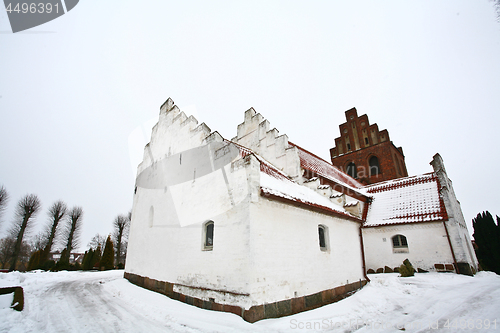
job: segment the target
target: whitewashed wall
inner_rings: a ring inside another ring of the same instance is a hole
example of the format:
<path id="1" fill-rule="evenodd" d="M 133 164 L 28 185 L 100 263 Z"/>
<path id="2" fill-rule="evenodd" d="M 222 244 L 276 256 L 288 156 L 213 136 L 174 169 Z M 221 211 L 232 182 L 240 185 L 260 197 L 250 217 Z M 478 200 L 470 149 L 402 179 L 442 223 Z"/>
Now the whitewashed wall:
<path id="1" fill-rule="evenodd" d="M 371 269 L 375 270 L 387 266 L 393 269 L 400 266 L 407 257 L 414 267 L 426 270 L 434 270 L 434 264 L 438 263 L 445 264 L 453 264 L 453 259 L 444 227 L 442 222 L 423 222 L 408 224 L 363 228 L 363 237 L 365 252 L 365 256 L 367 269 Z M 392 237 L 399 234 L 405 236 L 408 243 L 408 253 L 395 253 L 393 248 Z"/>
<path id="2" fill-rule="evenodd" d="M 329 216 L 270 200 L 260 196 L 260 164 L 254 156 L 239 157 L 235 144 L 225 142 L 216 132 L 212 133 L 205 124 L 198 125 L 196 119 L 187 117 L 169 100 L 162 106 L 158 124 L 153 128 L 151 141 L 145 148 L 144 159 L 138 169 L 125 272 L 176 284 L 173 291 L 206 300 L 212 298 L 218 303 L 237 305 L 248 309 L 252 306 L 311 294 L 364 279 L 359 234 L 359 223 Z M 295 147 L 289 151 L 286 136 L 277 137 L 252 109 L 245 113 L 246 124 L 239 126 L 240 141 L 258 149 L 285 171 L 292 171 L 296 177 L 301 167 Z M 209 220 L 214 221 L 214 242 L 212 251 L 203 250 L 203 224 Z M 329 251 L 321 251 L 319 247 L 318 224 L 328 227 L 327 239 Z"/>
<path id="3" fill-rule="evenodd" d="M 253 266 L 251 272 L 252 296 L 254 304 L 259 304 L 308 295 L 349 283 L 364 280 L 359 233 L 359 223 L 314 212 L 261 197 L 258 203 L 252 204 L 250 208 L 250 241 L 251 259 Z M 328 251 L 321 251 L 319 245 L 318 227 L 321 223 L 328 228 Z"/>
<path id="4" fill-rule="evenodd" d="M 438 154 L 435 154 L 431 163 L 432 166 L 438 178 L 441 187 L 440 190 L 446 209 L 449 219 L 447 223 L 448 230 L 457 262 L 469 263 L 474 269 L 478 270 L 478 261 L 473 249 L 467 226 L 461 209 L 461 206 L 455 194 L 452 182 L 448 177 L 442 157 Z"/>

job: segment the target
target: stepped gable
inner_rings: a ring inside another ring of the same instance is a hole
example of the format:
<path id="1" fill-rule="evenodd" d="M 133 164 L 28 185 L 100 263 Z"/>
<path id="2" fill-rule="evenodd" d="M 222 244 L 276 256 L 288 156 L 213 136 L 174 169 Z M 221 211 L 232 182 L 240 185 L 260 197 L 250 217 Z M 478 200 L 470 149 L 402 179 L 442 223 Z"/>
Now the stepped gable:
<path id="1" fill-rule="evenodd" d="M 160 113 L 158 122 L 153 126 L 150 141 L 145 147 L 144 152 L 143 161 L 139 166 L 138 171 L 140 172 L 150 165 L 161 159 L 199 146 L 204 143 L 211 134 L 211 129 L 204 123 L 198 124 L 198 120 L 192 116 L 188 116 L 177 107 L 172 99 L 168 98 L 166 102 L 160 107 Z"/>
<path id="2" fill-rule="evenodd" d="M 439 192 L 439 181 L 434 173 L 420 175 L 389 181 L 366 187 L 368 193 L 373 196 L 373 200 L 369 208 L 367 217 L 364 227 L 370 227 L 397 224 L 415 223 L 447 220 L 448 218 L 444 203 Z"/>
<path id="3" fill-rule="evenodd" d="M 286 134 L 280 135 L 276 128 L 270 129 L 270 123 L 261 114 L 256 112 L 252 107 L 244 113 L 244 122 L 237 126 L 237 135 L 231 141 L 240 145 L 248 148 L 265 159 L 278 169 L 293 179 L 297 179 L 301 176 L 300 171 L 300 163 L 296 149 L 288 144 L 288 137 Z"/>

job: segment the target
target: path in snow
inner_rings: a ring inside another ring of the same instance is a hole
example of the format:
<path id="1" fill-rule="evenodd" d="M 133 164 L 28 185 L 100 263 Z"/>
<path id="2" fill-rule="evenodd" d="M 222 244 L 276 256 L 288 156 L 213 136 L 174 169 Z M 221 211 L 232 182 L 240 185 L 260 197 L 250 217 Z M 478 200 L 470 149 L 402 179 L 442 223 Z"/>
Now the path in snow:
<path id="1" fill-rule="evenodd" d="M 163 295 L 140 288 L 123 279 L 123 271 L 101 272 L 13 273 L 0 274 L 0 286 L 22 285 L 25 293 L 25 308 L 21 313 L 7 308 L 0 309 L 0 332 L 199 332 L 315 332 L 319 331 L 340 332 L 401 332 L 404 325 L 406 332 L 500 332 L 500 277 L 492 273 L 481 272 L 475 278 L 460 275 L 428 273 L 409 278 L 400 278 L 395 274 L 382 274 L 370 275 L 372 282 L 354 295 L 339 302 L 310 311 L 283 318 L 263 320 L 254 324 L 246 323 L 236 315 L 200 309 L 168 298 Z M 488 329 L 484 325 L 487 319 L 490 323 Z M 438 330 L 428 325 L 438 325 Z M 484 326 L 478 329 L 480 322 Z M 445 327 L 447 320 L 450 327 Z M 459 327 L 465 323 L 466 327 Z"/>

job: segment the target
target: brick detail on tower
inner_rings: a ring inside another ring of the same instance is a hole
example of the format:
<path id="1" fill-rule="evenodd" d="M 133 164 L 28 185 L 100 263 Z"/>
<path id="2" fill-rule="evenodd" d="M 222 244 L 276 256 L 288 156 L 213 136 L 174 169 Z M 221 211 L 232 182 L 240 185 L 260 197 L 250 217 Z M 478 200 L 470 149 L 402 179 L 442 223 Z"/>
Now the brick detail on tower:
<path id="1" fill-rule="evenodd" d="M 346 118 L 346 122 L 339 126 L 340 130 L 341 136 L 335 139 L 335 147 L 330 149 L 331 160 L 333 165 L 357 179 L 360 182 L 364 184 L 371 184 L 384 181 L 408 176 L 405 162 L 405 158 L 401 147 L 396 147 L 391 141 L 387 130 L 379 131 L 377 124 L 370 124 L 366 114 L 358 117 L 356 108 L 345 111 Z"/>

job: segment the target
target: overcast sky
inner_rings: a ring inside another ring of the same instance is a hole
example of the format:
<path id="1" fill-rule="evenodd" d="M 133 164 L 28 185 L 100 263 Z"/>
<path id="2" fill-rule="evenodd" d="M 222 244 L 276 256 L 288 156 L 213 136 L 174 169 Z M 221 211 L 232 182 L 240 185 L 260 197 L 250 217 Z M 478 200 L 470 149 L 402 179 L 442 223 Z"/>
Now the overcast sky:
<path id="1" fill-rule="evenodd" d="M 345 119 L 344 112 L 354 106 L 381 129 L 387 129 L 394 144 L 403 147 L 409 176 L 433 171 L 429 163 L 436 152 L 441 154 L 472 234 L 471 219 L 484 210 L 500 215 L 498 188 L 500 184 L 499 170 L 500 72 L 500 23 L 493 2 L 487 0 L 449 1 L 99 1 L 82 0 L 73 10 L 53 21 L 23 32 L 12 34 L 5 10 L 0 8 L 0 179 L 10 194 L 9 208 L 0 225 L 0 237 L 12 222 L 14 205 L 26 193 L 36 193 L 44 205 L 36 223 L 41 225 L 47 222 L 47 209 L 55 200 L 62 199 L 70 206 L 83 206 L 84 214 L 81 250 L 85 250 L 92 235 L 111 233 L 113 218 L 131 210 L 137 165 L 163 102 L 170 96 L 179 107 L 228 139 L 233 138 L 246 110 L 252 106 L 293 142 L 326 159 Z"/>

